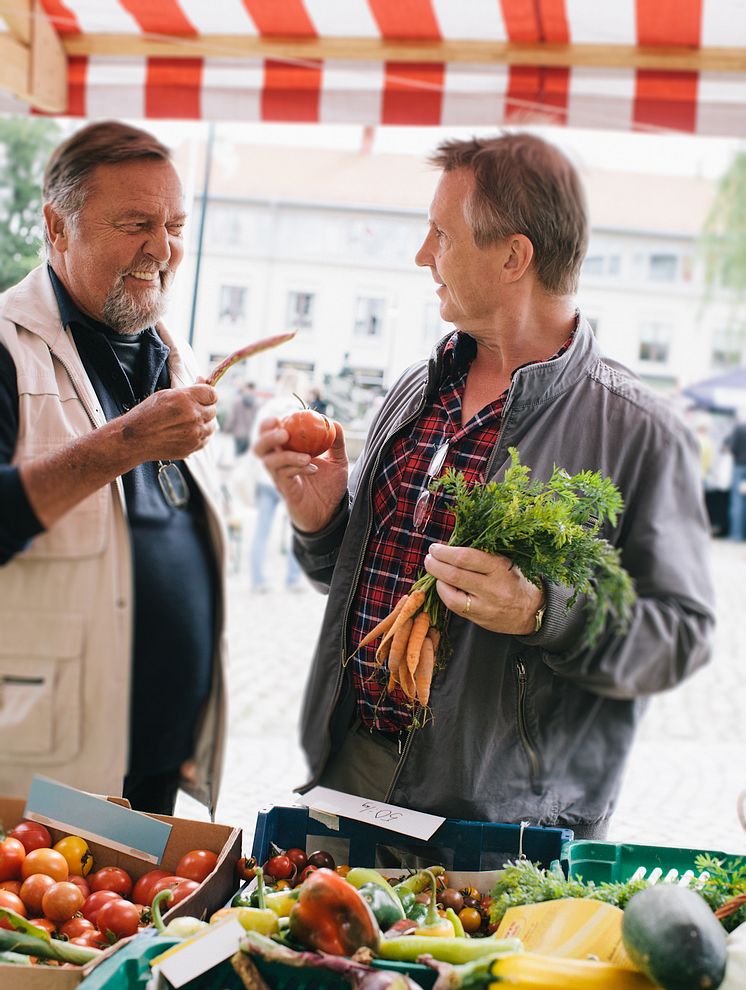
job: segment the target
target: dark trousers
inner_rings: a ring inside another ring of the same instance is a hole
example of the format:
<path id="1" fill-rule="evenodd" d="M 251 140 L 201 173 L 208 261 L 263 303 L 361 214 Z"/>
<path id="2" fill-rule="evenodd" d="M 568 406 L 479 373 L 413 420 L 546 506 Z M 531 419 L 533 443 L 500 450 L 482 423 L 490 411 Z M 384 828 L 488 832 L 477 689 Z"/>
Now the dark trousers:
<path id="1" fill-rule="evenodd" d="M 134 810 L 169 816 L 173 815 L 180 778 L 179 768 L 173 770 L 151 775 L 141 774 L 129 774 L 125 779 L 123 789 L 123 797 L 129 800 L 131 806 Z"/>

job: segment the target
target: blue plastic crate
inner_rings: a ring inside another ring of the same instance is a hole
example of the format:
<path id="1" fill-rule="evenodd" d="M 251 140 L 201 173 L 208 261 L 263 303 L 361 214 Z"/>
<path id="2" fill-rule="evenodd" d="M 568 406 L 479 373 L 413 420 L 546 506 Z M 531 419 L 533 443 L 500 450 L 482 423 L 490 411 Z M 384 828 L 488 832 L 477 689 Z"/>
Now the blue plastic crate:
<path id="1" fill-rule="evenodd" d="M 328 849 L 340 863 L 346 862 L 353 866 L 375 867 L 391 865 L 391 853 L 400 854 L 400 864 L 407 867 L 409 858 L 424 858 L 455 871 L 479 871 L 500 869 L 507 860 L 514 860 L 521 854 L 546 868 L 555 860 L 559 860 L 563 846 L 572 840 L 573 834 L 570 829 L 551 828 L 447 819 L 428 840 L 415 839 L 375 825 L 339 817 L 337 830 L 330 828 L 312 816 L 306 808 L 276 806 L 258 812 L 252 853 L 261 864 L 270 856 L 270 843 L 283 848 L 300 847 L 308 852 L 321 848 Z M 341 844 L 344 848 L 341 853 L 336 853 Z"/>

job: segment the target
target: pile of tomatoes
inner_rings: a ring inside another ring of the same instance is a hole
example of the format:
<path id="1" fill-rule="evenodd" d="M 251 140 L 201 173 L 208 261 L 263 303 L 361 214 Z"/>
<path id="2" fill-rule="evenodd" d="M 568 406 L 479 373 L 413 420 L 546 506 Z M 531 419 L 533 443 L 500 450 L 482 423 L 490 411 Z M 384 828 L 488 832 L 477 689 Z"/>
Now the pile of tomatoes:
<path id="1" fill-rule="evenodd" d="M 265 884 L 269 889 L 279 889 L 296 887 L 303 883 L 310 873 L 322 868 L 334 870 L 343 876 L 349 870 L 348 866 L 336 866 L 333 856 L 324 850 L 318 850 L 309 854 L 300 848 L 281 849 L 272 844 L 272 854 L 263 865 Z"/>
<path id="2" fill-rule="evenodd" d="M 55 843 L 44 825 L 31 821 L 23 821 L 14 827 L 0 843 L 0 907 L 10 909 L 55 936 L 79 945 L 103 948 L 122 938 L 134 935 L 138 929 L 150 923 L 150 904 L 160 890 L 171 889 L 172 893 L 165 907 L 169 909 L 192 893 L 217 865 L 217 854 L 208 850 L 192 850 L 181 857 L 174 871 L 152 869 L 136 879 L 120 866 L 105 866 L 94 870 L 93 856 L 85 839 L 75 835 L 65 836 Z M 10 923 L 0 918 L 0 927 L 10 928 Z"/>

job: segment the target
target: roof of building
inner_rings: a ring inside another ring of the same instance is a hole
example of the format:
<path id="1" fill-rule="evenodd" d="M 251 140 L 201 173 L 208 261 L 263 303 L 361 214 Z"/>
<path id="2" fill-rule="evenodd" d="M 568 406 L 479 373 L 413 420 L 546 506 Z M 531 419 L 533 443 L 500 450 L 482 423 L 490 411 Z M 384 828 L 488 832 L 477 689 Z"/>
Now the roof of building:
<path id="1" fill-rule="evenodd" d="M 347 150 L 231 144 L 220 141 L 214 154 L 210 184 L 212 195 L 221 198 L 368 207 L 426 213 L 439 174 L 421 157 L 402 154 L 369 154 Z M 694 236 L 701 230 L 714 194 L 714 182 L 702 178 L 654 173 L 613 171 L 586 167 L 581 169 L 588 196 L 593 230 L 641 231 L 680 236 Z M 190 156 L 183 146 L 175 155 L 182 174 Z M 198 152 L 195 159 L 200 162 L 204 156 Z M 201 177 L 194 186 L 201 189 Z"/>

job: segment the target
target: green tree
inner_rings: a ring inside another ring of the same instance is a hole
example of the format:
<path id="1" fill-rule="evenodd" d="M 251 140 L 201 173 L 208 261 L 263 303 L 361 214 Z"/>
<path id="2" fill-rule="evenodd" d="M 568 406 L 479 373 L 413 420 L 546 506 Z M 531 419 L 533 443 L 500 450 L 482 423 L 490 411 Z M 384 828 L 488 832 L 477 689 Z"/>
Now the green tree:
<path id="1" fill-rule="evenodd" d="M 746 301 L 746 150 L 738 153 L 721 179 L 703 230 L 703 245 L 705 264 L 705 276 L 708 289 L 721 286 L 733 292 L 734 303 L 738 305 Z"/>
<path id="2" fill-rule="evenodd" d="M 46 162 L 53 147 L 59 142 L 62 133 L 58 122 L 41 118 L 0 118 L 0 292 L 18 282 L 38 263 L 38 252 L 42 239 L 41 212 L 41 183 Z"/>

